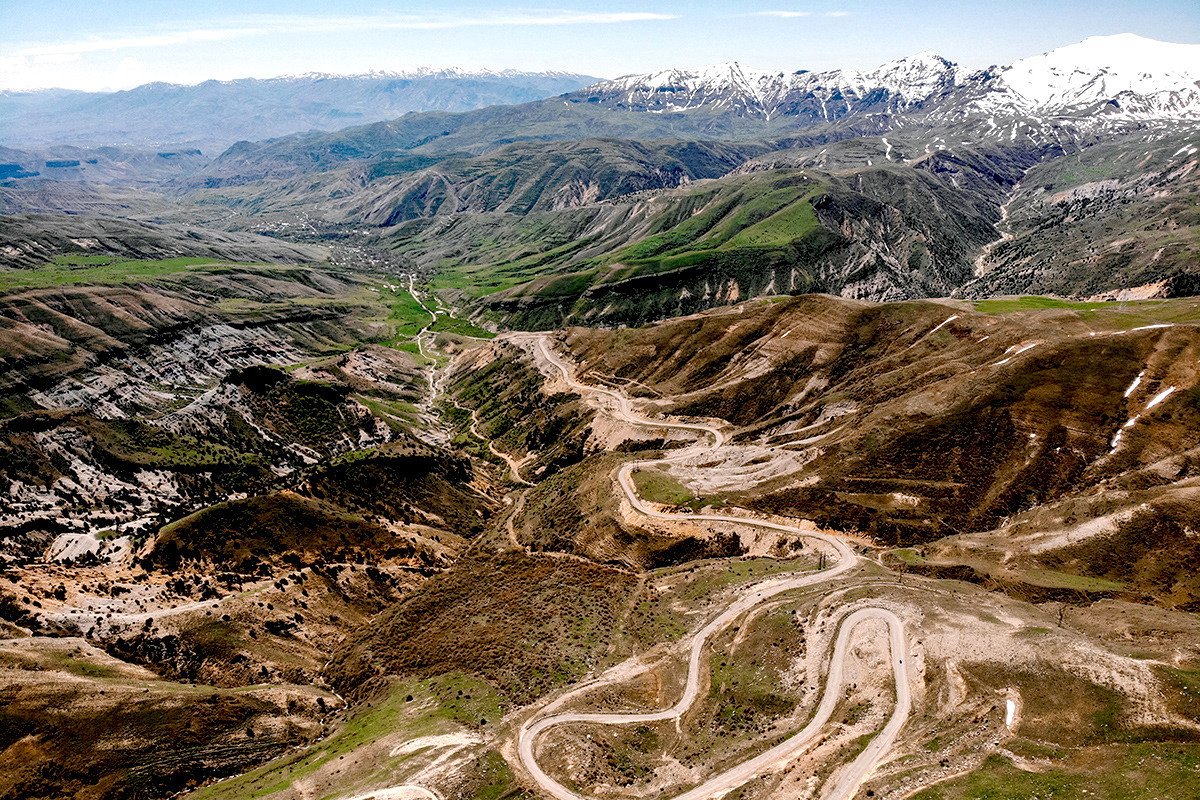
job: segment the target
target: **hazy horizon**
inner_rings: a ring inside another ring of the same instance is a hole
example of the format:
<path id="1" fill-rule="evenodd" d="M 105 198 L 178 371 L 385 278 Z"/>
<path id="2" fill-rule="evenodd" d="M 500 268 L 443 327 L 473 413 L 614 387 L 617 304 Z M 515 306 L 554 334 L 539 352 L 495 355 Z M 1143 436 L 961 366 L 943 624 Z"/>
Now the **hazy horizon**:
<path id="1" fill-rule="evenodd" d="M 917 52 L 933 51 L 972 70 L 1009 62 L 1097 35 L 1130 33 L 1170 42 L 1200 42 L 1200 10 L 1189 2 L 1141 3 L 1091 2 L 1046 5 L 1020 0 L 1001 9 L 977 1 L 948 8 L 926 3 L 755 3 L 607 2 L 598 8 L 579 2 L 557 3 L 553 8 L 498 8 L 485 11 L 465 3 L 410 3 L 388 10 L 357 1 L 330 5 L 310 1 L 258 3 L 254 14 L 235 2 L 182 2 L 167 9 L 143 0 L 121 0 L 99 7 L 76 0 L 43 3 L 15 0 L 6 12 L 6 28 L 0 35 L 0 90 L 59 88 L 94 91 L 126 89 L 154 81 L 181 84 L 314 73 L 356 74 L 454 67 L 466 70 L 560 71 L 606 78 L 673 67 L 691 68 L 733 60 L 760 70 L 868 68 Z"/>

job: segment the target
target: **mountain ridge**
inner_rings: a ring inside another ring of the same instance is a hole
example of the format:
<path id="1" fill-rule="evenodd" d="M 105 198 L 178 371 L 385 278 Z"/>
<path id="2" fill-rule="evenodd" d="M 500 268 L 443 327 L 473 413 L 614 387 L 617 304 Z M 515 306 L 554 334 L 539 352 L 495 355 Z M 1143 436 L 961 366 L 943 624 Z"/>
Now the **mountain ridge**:
<path id="1" fill-rule="evenodd" d="M 497 106 L 460 113 L 428 112 L 323 134 L 296 134 L 273 141 L 237 143 L 200 172 L 199 183 L 207 186 L 234 185 L 260 179 L 329 170 L 341 164 L 390 157 L 391 152 L 408 151 L 429 155 L 453 153 L 481 155 L 518 140 L 557 141 L 596 137 L 636 139 L 783 140 L 802 134 L 811 143 L 886 134 L 894 129 L 922 127 L 931 131 L 931 139 L 969 132 L 969 139 L 1014 139 L 1019 129 L 1047 141 L 1127 133 L 1142 126 L 1167 127 L 1200 121 L 1200 87 L 1181 84 L 1178 68 L 1139 78 L 1121 58 L 1070 91 L 1051 92 L 1049 99 L 1035 103 L 1011 91 L 1007 76 L 1014 67 L 994 67 L 969 74 L 942 57 L 927 53 L 899 59 L 867 72 L 842 70 L 820 73 L 754 73 L 733 62 L 697 71 L 668 70 L 606 81 L 556 97 L 513 106 Z M 1116 44 L 1139 52 L 1150 40 L 1118 36 Z M 1043 54 L 1030 62 L 1051 79 Z M 1200 65 L 1200 45 L 1177 45 L 1185 55 L 1195 52 Z M 1070 56 L 1072 45 L 1050 53 Z M 1153 86 L 1155 91 L 1134 92 L 1137 86 Z"/>
<path id="2" fill-rule="evenodd" d="M 692 70 L 674 69 L 625 76 L 601 82 L 572 94 L 569 99 L 646 111 L 690 111 L 704 107 L 740 109 L 747 115 L 766 117 L 798 112 L 814 99 L 820 103 L 822 117 L 828 121 L 862 110 L 906 110 L 947 99 L 951 104 L 966 101 L 965 110 L 985 113 L 1062 114 L 1123 99 L 1136 101 L 1132 110 L 1122 110 L 1131 119 L 1170 117 L 1200 119 L 1200 45 L 1159 42 L 1129 33 L 1110 36 L 1097 36 L 1038 55 L 970 72 L 944 57 L 928 51 L 886 62 L 873 70 L 838 69 L 825 71 L 758 72 L 733 61 Z M 830 109 L 830 103 L 844 103 L 843 113 Z"/>

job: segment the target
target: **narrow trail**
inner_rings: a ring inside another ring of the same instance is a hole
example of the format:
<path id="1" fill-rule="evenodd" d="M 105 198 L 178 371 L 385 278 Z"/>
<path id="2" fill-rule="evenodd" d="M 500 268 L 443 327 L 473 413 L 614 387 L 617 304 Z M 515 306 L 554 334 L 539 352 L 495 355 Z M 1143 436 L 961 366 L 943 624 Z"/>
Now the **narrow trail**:
<path id="1" fill-rule="evenodd" d="M 411 274 L 408 277 L 408 290 L 410 294 L 417 303 L 431 317 L 431 321 L 422 328 L 416 335 L 415 339 L 420 355 L 431 362 L 426 368 L 426 373 L 430 394 L 427 403 L 431 415 L 439 390 L 437 383 L 437 358 L 425 350 L 424 337 L 430 330 L 437 320 L 436 314 L 422 301 L 420 296 L 415 289 L 415 276 Z"/>
<path id="2" fill-rule="evenodd" d="M 528 458 L 519 461 L 507 454 L 497 449 L 492 441 L 481 433 L 477 427 L 479 422 L 477 410 L 471 410 L 471 417 L 470 432 L 480 440 L 486 442 L 489 452 L 505 461 L 509 468 L 511 478 L 513 482 L 527 486 L 533 486 L 534 484 L 524 479 L 520 473 L 520 467 Z"/>
<path id="3" fill-rule="evenodd" d="M 348 798 L 348 800 L 442 800 L 436 793 L 424 787 L 416 785 L 402 785 L 374 791 Z"/>
<path id="4" fill-rule="evenodd" d="M 519 731 L 517 749 L 520 762 L 545 793 L 560 800 L 589 800 L 550 777 L 538 763 L 533 749 L 538 736 L 550 728 L 569 723 L 625 725 L 677 719 L 691 707 L 700 694 L 702 659 L 708 641 L 747 611 L 781 593 L 829 581 L 857 567 L 860 560 L 843 540 L 782 524 L 715 514 L 669 514 L 650 507 L 639 497 L 632 479 L 633 470 L 644 465 L 668 463 L 694 454 L 697 449 L 706 449 L 702 438 L 695 445 L 663 458 L 626 464 L 618 471 L 617 480 L 628 502 L 639 512 L 652 518 L 712 521 L 764 527 L 824 542 L 838 554 L 836 566 L 819 573 L 792 574 L 766 580 L 748 588 L 733 604 L 691 637 L 687 678 L 682 697 L 673 705 L 660 711 L 641 713 L 560 713 L 528 720 Z M 836 783 L 822 795 L 825 800 L 849 800 L 855 796 L 861 783 L 890 750 L 911 711 L 910 681 L 916 678 L 908 661 L 907 640 L 901 619 L 886 608 L 861 608 L 842 618 L 831 657 L 824 695 L 812 719 L 800 732 L 761 754 L 711 778 L 699 786 L 676 796 L 673 800 L 706 800 L 722 795 L 782 765 L 802 753 L 816 741 L 842 695 L 843 673 L 851 632 L 861 621 L 882 620 L 888 627 L 897 704 L 884 728 L 839 776 Z M 725 443 L 723 431 L 708 424 L 659 421 L 634 414 L 628 396 L 608 389 L 581 384 L 573 378 L 570 366 L 549 349 L 544 335 L 532 341 L 543 360 L 558 370 L 567 384 L 579 392 L 606 396 L 615 402 L 617 415 L 635 425 L 696 431 L 713 437 L 712 450 Z M 628 672 L 618 670 L 608 678 L 602 677 L 580 689 L 621 682 L 631 676 Z M 565 696 L 551 705 L 560 705 Z"/>

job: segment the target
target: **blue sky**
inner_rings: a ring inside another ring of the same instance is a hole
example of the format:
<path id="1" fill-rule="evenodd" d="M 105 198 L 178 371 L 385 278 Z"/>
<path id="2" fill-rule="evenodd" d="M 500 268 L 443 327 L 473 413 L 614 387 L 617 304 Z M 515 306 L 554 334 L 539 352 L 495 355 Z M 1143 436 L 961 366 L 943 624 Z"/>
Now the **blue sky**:
<path id="1" fill-rule="evenodd" d="M 150 81 L 194 83 L 211 78 L 262 77 L 317 71 L 348 73 L 433 66 L 564 70 L 605 77 L 675 66 L 691 67 L 731 60 L 766 70 L 865 68 L 905 55 L 929 49 L 971 68 L 1007 62 L 1096 35 L 1130 32 L 1165 41 L 1200 43 L 1200 4 L 1196 0 L 1063 2 L 1019 0 L 1007 2 L 790 2 L 632 1 L 489 4 L 441 0 L 437 2 L 235 2 L 225 0 L 0 0 L 0 90 L 57 86 L 86 89 L 125 88 Z"/>

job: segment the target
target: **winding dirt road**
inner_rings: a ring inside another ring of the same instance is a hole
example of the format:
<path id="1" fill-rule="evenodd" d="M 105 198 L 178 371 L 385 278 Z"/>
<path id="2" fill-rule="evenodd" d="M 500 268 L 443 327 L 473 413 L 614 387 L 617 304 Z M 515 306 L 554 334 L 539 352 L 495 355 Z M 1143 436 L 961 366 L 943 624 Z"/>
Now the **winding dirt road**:
<path id="1" fill-rule="evenodd" d="M 851 632 L 861 622 L 880 619 L 888 626 L 897 704 L 885 727 L 839 776 L 835 784 L 823 794 L 824 800 L 849 800 L 855 796 L 862 781 L 889 751 L 911 712 L 910 682 L 912 675 L 903 623 L 892 611 L 884 608 L 861 608 L 842 618 L 833 650 L 824 695 L 812 719 L 801 731 L 767 751 L 716 776 L 697 787 L 677 796 L 673 800 L 705 800 L 724 794 L 762 774 L 772 771 L 802 753 L 816 741 L 842 695 L 843 673 Z M 642 713 L 560 713 L 527 722 L 518 733 L 518 758 L 542 790 L 558 800 L 588 800 L 550 777 L 537 762 L 533 747 L 539 735 L 555 726 L 571 723 L 626 725 L 676 719 L 686 712 L 700 695 L 702 657 L 708 641 L 744 613 L 775 595 L 833 579 L 855 568 L 860 560 L 844 542 L 833 537 L 776 523 L 715 514 L 687 514 L 686 519 L 742 524 L 764 527 L 822 541 L 838 554 L 836 566 L 822 572 L 773 578 L 749 587 L 736 601 L 692 637 L 685 688 L 679 702 L 661 711 Z M 574 380 L 570 366 L 550 350 L 544 335 L 533 341 L 543 359 L 558 370 L 567 384 L 579 392 L 605 395 L 615 402 L 617 415 L 635 425 L 692 430 L 713 436 L 713 449 L 722 445 L 726 438 L 720 429 L 706 424 L 667 422 L 641 417 L 631 410 L 629 397 L 611 390 L 582 384 Z M 649 461 L 627 463 L 618 471 L 618 482 L 630 505 L 646 516 L 664 519 L 677 517 L 646 505 L 637 493 L 631 476 L 634 468 L 684 458 L 705 445 L 702 441 L 671 456 Z M 627 675 L 612 678 L 615 683 Z"/>
<path id="2" fill-rule="evenodd" d="M 511 456 L 497 449 L 492 441 L 485 436 L 478 430 L 479 419 L 477 410 L 470 410 L 471 417 L 470 432 L 478 439 L 486 443 L 490 453 L 500 458 L 508 465 L 511 479 L 515 483 L 533 487 L 534 484 L 524 479 L 519 472 L 524 461 L 518 461 Z"/>

